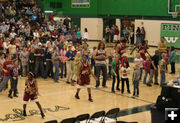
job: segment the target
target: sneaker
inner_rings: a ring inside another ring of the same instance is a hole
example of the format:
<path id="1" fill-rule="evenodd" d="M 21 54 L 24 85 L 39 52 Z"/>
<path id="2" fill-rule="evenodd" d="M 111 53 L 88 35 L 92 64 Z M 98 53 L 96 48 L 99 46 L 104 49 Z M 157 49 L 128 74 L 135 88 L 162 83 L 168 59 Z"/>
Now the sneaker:
<path id="1" fill-rule="evenodd" d="M 12 99 L 13 97 L 10 95 L 7 96 Z"/>
<path id="2" fill-rule="evenodd" d="M 136 95 L 136 97 L 139 97 L 139 95 Z"/>
<path id="3" fill-rule="evenodd" d="M 113 90 L 110 92 L 115 93 L 115 91 Z"/>
<path id="4" fill-rule="evenodd" d="M 153 86 L 149 83 L 145 84 L 150 87 Z"/>
<path id="5" fill-rule="evenodd" d="M 70 84 L 70 82 L 68 81 L 65 83 Z"/>
<path id="6" fill-rule="evenodd" d="M 130 91 L 126 91 L 130 94 L 132 93 Z"/>
<path id="7" fill-rule="evenodd" d="M 25 109 L 23 112 L 23 116 L 27 116 Z"/>
<path id="8" fill-rule="evenodd" d="M 80 99 L 80 98 L 76 93 L 75 97 L 76 99 Z"/>
<path id="9" fill-rule="evenodd" d="M 15 93 L 14 97 L 18 97 Z"/>
<path id="10" fill-rule="evenodd" d="M 154 85 L 159 85 L 159 83 L 154 83 Z"/>
<path id="11" fill-rule="evenodd" d="M 101 86 L 104 88 L 109 88 L 106 86 Z"/>
<path id="12" fill-rule="evenodd" d="M 131 96 L 131 98 L 135 98 L 135 96 Z"/>
<path id="13" fill-rule="evenodd" d="M 87 99 L 91 102 L 93 102 L 93 99 L 91 98 Z"/>
<path id="14" fill-rule="evenodd" d="M 120 91 L 120 89 L 118 88 L 115 90 Z"/>
<path id="15" fill-rule="evenodd" d="M 41 112 L 41 117 L 44 119 L 45 116 L 43 112 Z"/>

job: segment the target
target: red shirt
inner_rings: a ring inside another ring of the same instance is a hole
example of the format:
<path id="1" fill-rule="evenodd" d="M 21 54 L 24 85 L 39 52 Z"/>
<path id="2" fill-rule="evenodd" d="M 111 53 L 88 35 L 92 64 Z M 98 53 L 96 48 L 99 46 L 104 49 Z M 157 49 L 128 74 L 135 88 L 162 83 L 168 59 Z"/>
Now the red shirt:
<path id="1" fill-rule="evenodd" d="M 119 29 L 115 29 L 115 35 L 119 35 Z"/>
<path id="2" fill-rule="evenodd" d="M 12 60 L 8 61 L 5 61 L 3 65 L 3 69 L 8 70 L 7 71 L 5 74 L 4 70 L 2 71 L 2 75 L 5 76 L 10 76 L 10 71 L 13 66 L 12 63 L 14 62 Z"/>

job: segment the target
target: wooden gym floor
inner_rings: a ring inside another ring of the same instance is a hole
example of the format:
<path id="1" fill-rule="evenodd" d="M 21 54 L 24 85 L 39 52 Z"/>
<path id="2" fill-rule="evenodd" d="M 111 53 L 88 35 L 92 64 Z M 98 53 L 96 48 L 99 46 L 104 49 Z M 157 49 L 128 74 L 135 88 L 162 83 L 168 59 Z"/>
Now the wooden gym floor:
<path id="1" fill-rule="evenodd" d="M 27 114 L 30 116 L 24 117 L 21 115 L 22 111 L 22 101 L 24 90 L 25 77 L 19 78 L 18 88 L 19 92 L 19 97 L 17 98 L 9 99 L 7 96 L 9 91 L 5 91 L 0 94 L 0 122 L 15 123 L 42 123 L 46 121 L 52 120 L 56 120 L 60 121 L 66 118 L 75 117 L 80 114 L 85 113 L 93 114 L 94 112 L 102 110 L 108 111 L 110 109 L 117 107 L 119 107 L 121 111 L 118 116 L 118 120 L 125 121 L 138 121 L 138 123 L 151 123 L 150 105 L 156 102 L 156 97 L 161 93 L 161 87 L 153 85 L 152 87 L 148 87 L 140 82 L 140 96 L 134 99 L 130 97 L 133 95 L 125 92 L 122 96 L 121 92 L 111 93 L 111 88 L 112 80 L 108 80 L 107 83 L 108 88 L 104 88 L 100 87 L 98 90 L 94 88 L 95 84 L 95 80 L 93 78 L 91 79 L 92 91 L 92 95 L 94 102 L 92 103 L 88 101 L 88 95 L 86 89 L 82 89 L 80 92 L 80 100 L 76 100 L 74 97 L 76 90 L 75 86 L 68 85 L 65 83 L 67 79 L 60 79 L 60 83 L 55 83 L 51 78 L 46 81 L 43 79 L 37 79 L 39 87 L 39 91 L 41 95 L 39 98 L 39 100 L 45 112 L 46 118 L 42 119 L 38 111 L 36 104 L 32 102 L 29 102 L 27 108 Z M 176 80 L 179 74 L 173 75 L 168 74 L 166 78 L 168 82 L 168 80 Z M 130 88 L 132 94 L 133 91 L 131 78 L 132 76 L 132 67 L 131 69 L 131 73 L 129 78 L 130 82 Z M 91 49 L 93 46 L 97 46 L 98 43 L 90 42 L 89 44 Z M 153 55 L 155 48 L 150 48 L 149 52 Z M 176 70 L 180 64 L 176 64 Z M 170 65 L 169 68 L 170 71 Z M 134 55 L 135 57 L 135 52 Z M 126 91 L 126 86 L 125 89 Z"/>

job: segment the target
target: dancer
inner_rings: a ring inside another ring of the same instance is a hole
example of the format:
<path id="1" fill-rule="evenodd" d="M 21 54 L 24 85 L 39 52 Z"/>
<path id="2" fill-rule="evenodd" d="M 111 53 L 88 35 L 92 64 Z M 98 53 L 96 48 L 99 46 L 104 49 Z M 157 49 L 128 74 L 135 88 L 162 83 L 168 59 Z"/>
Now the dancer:
<path id="1" fill-rule="evenodd" d="M 122 38 L 120 43 L 116 46 L 116 52 L 119 56 L 119 59 L 122 60 L 122 56 L 125 52 L 126 54 L 126 40 L 123 38 Z"/>
<path id="2" fill-rule="evenodd" d="M 26 80 L 25 85 L 25 90 L 23 100 L 24 104 L 23 105 L 23 111 L 24 109 L 23 114 L 25 116 L 27 116 L 26 111 L 27 104 L 29 99 L 30 99 L 36 103 L 41 113 L 42 118 L 46 117 L 45 116 L 42 109 L 41 105 L 38 100 L 38 95 L 39 95 L 37 82 L 34 78 L 34 74 L 31 72 L 29 72 L 28 77 Z"/>
<path id="3" fill-rule="evenodd" d="M 78 67 L 77 78 L 77 91 L 75 97 L 76 99 L 80 99 L 79 94 L 79 92 L 82 87 L 82 86 L 86 86 L 87 88 L 87 89 L 89 96 L 89 101 L 92 102 L 93 102 L 93 100 L 91 96 L 91 92 L 90 81 L 90 74 L 92 74 L 92 75 L 96 81 L 97 81 L 97 80 L 96 76 L 92 73 L 91 68 L 88 62 L 88 56 L 86 55 L 84 55 L 82 60 Z"/>

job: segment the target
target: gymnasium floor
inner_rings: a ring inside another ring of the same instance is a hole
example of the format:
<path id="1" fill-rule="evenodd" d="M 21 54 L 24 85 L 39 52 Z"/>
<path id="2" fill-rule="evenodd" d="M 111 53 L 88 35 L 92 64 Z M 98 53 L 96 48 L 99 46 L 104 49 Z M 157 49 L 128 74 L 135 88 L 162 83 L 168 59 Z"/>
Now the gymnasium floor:
<path id="1" fill-rule="evenodd" d="M 92 95 L 94 102 L 92 103 L 88 101 L 88 97 L 86 89 L 82 89 L 80 93 L 80 100 L 76 100 L 74 97 L 76 90 L 75 86 L 68 85 L 65 83 L 66 79 L 60 79 L 60 83 L 54 83 L 53 79 L 48 79 L 48 81 L 44 81 L 44 79 L 38 79 L 39 91 L 41 95 L 39 98 L 41 104 L 45 111 L 45 115 L 46 115 L 45 119 L 41 119 L 38 109 L 35 103 L 29 101 L 27 108 L 27 114 L 30 115 L 25 118 L 21 116 L 22 110 L 22 102 L 24 87 L 25 78 L 21 77 L 23 78 L 19 78 L 18 91 L 19 89 L 19 97 L 17 98 L 10 99 L 7 97 L 8 91 L 3 91 L 5 92 L 0 93 L 0 122 L 16 123 L 42 123 L 46 121 L 52 120 L 56 120 L 60 121 L 66 118 L 72 117 L 76 117 L 78 115 L 83 113 L 87 113 L 92 114 L 97 111 L 103 110 L 107 111 L 112 108 L 119 107 L 121 111 L 118 116 L 118 120 L 127 121 L 138 121 L 138 123 L 151 123 L 151 117 L 149 109 L 151 104 L 155 103 L 158 95 L 160 94 L 161 88 L 158 86 L 153 85 L 152 87 L 148 87 L 140 82 L 140 96 L 135 99 L 131 98 L 132 94 L 124 93 L 123 95 L 119 92 L 111 93 L 111 86 L 112 80 L 108 80 L 107 83 L 108 88 L 104 88 L 100 87 L 98 90 L 94 88 L 95 84 L 95 80 L 93 78 L 91 79 L 92 91 Z M 179 74 L 173 75 L 168 74 L 166 78 L 168 82 L 168 80 L 176 80 Z M 131 92 L 133 92 L 131 79 L 132 75 L 132 67 L 131 69 L 131 74 L 129 78 L 130 80 L 130 88 Z M 98 43 L 90 42 L 89 44 L 91 49 L 93 46 L 97 46 Z M 153 55 L 155 48 L 150 48 L 149 52 Z M 176 64 L 176 70 L 180 64 Z M 170 71 L 170 65 L 169 68 Z"/>

